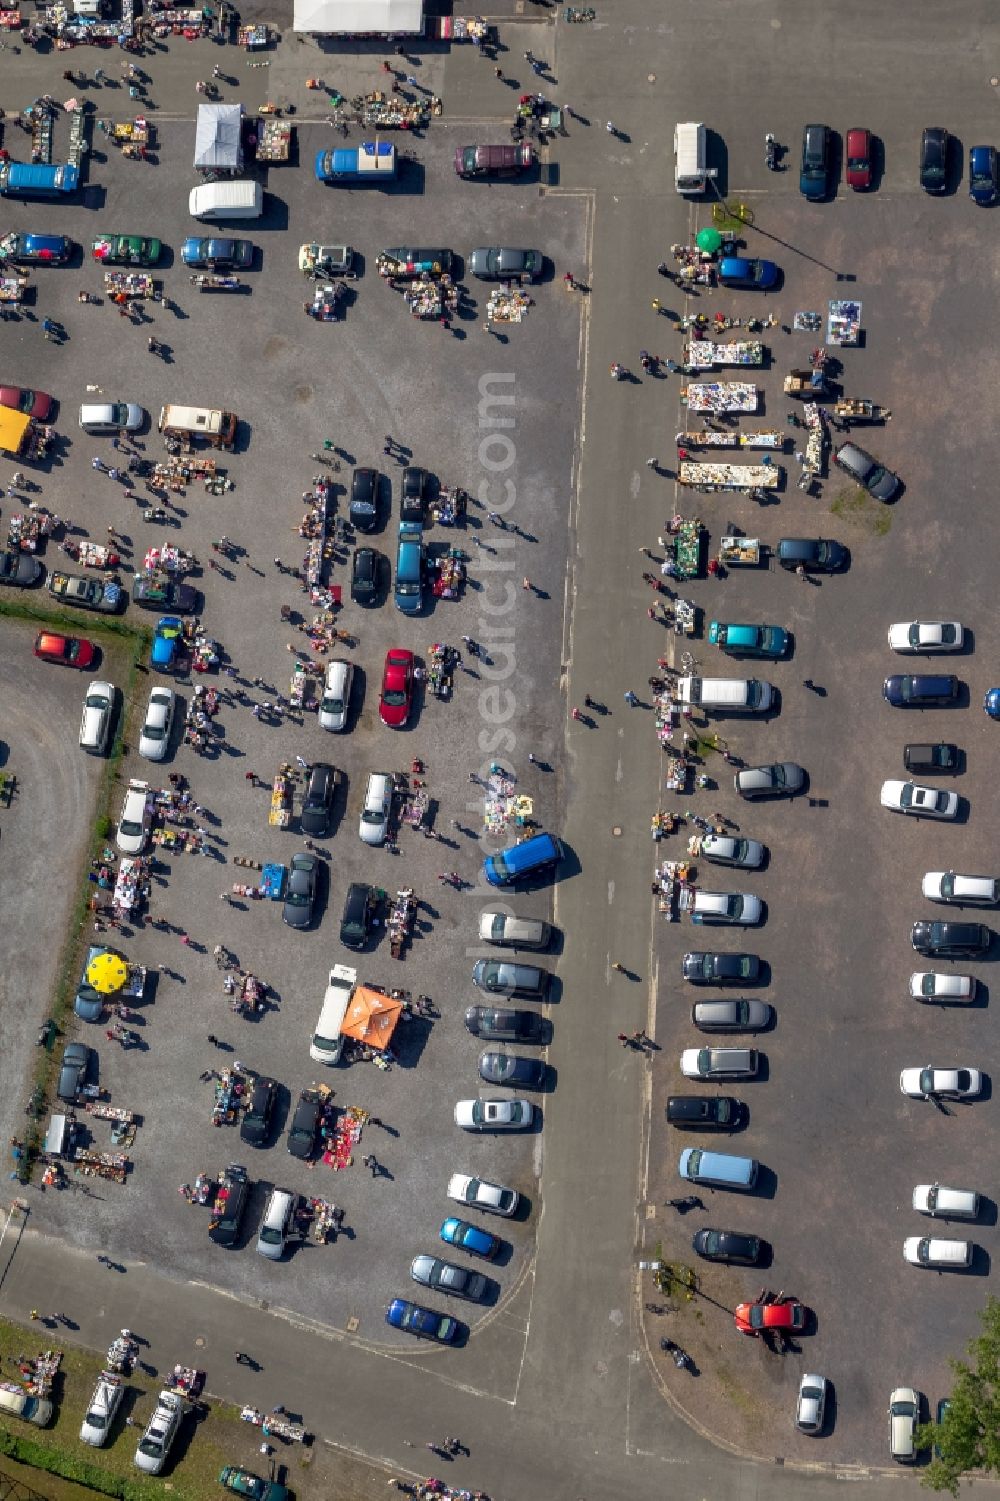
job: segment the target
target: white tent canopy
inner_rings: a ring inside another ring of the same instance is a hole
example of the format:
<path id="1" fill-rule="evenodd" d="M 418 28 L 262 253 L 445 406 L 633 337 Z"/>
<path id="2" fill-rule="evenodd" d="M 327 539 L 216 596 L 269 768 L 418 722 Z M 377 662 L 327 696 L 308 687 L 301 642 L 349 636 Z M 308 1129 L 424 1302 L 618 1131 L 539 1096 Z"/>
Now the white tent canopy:
<path id="1" fill-rule="evenodd" d="M 199 106 L 196 129 L 194 167 L 201 169 L 215 168 L 239 170 L 243 167 L 242 136 L 243 106 L 238 103 L 206 103 Z"/>
<path id="2" fill-rule="evenodd" d="M 322 34 L 393 34 L 420 35 L 424 29 L 423 0 L 294 0 L 293 27 L 294 31 Z"/>

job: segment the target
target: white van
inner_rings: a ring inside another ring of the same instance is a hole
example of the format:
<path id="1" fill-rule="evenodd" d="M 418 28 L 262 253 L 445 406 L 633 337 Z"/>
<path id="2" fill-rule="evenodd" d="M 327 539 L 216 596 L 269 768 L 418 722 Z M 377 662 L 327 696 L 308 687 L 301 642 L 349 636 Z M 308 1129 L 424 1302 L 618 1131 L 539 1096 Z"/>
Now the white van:
<path id="1" fill-rule="evenodd" d="M 913 1191 L 912 1206 L 914 1210 L 932 1216 L 946 1218 L 977 1219 L 981 1202 L 978 1193 L 971 1190 L 958 1190 L 935 1183 L 916 1185 Z"/>
<path id="2" fill-rule="evenodd" d="M 888 1412 L 888 1430 L 891 1457 L 901 1463 L 911 1463 L 915 1460 L 914 1433 L 920 1417 L 921 1396 L 914 1388 L 899 1387 L 893 1390 L 890 1396 Z"/>
<path id="3" fill-rule="evenodd" d="M 700 708 L 707 712 L 762 713 L 771 708 L 774 698 L 774 691 L 770 684 L 755 679 L 717 678 L 686 676 L 678 680 L 678 700 L 683 708 Z"/>
<path id="4" fill-rule="evenodd" d="M 114 707 L 115 693 L 114 685 L 104 680 L 93 680 L 86 691 L 80 727 L 79 744 L 89 754 L 103 756 L 107 748 Z"/>
<path id="5" fill-rule="evenodd" d="M 263 210 L 263 190 L 260 183 L 249 179 L 218 181 L 197 186 L 191 190 L 189 198 L 189 212 L 191 216 L 202 221 L 217 222 L 261 218 Z"/>
<path id="6" fill-rule="evenodd" d="M 708 179 L 717 176 L 716 171 L 707 169 L 707 132 L 703 123 L 677 123 L 674 132 L 674 151 L 675 189 L 680 194 L 704 194 Z"/>
<path id="7" fill-rule="evenodd" d="M 357 970 L 349 966 L 337 965 L 330 970 L 328 983 L 317 1024 L 309 1046 L 310 1057 L 316 1062 L 333 1065 L 338 1063 L 342 1054 L 344 1039 L 341 1033 L 341 1027 L 357 981 Z"/>
<path id="8" fill-rule="evenodd" d="M 972 1243 L 963 1240 L 909 1237 L 904 1240 L 903 1257 L 908 1263 L 918 1266 L 956 1269 L 969 1266 L 972 1259 Z"/>
<path id="9" fill-rule="evenodd" d="M 12 1383 L 0 1382 L 0 1414 L 18 1417 L 25 1421 L 44 1427 L 51 1421 L 53 1414 L 53 1404 L 49 1400 L 32 1396 L 22 1387 Z"/>
<path id="10" fill-rule="evenodd" d="M 390 773 L 371 773 L 368 779 L 360 818 L 359 833 L 361 840 L 370 845 L 380 845 L 384 843 L 388 832 L 388 823 L 392 805 L 393 781 Z"/>
<path id="11" fill-rule="evenodd" d="M 238 422 L 235 414 L 222 410 L 175 404 L 168 404 L 161 408 L 158 421 L 158 430 L 166 436 L 188 441 L 198 438 L 206 440 L 212 447 L 229 448 L 234 444 Z"/>

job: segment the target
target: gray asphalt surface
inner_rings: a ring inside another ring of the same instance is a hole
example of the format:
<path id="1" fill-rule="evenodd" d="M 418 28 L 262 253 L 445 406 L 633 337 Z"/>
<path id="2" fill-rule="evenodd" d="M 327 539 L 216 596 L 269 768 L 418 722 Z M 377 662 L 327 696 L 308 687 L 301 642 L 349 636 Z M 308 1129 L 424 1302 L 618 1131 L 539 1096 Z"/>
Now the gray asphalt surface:
<path id="1" fill-rule="evenodd" d="M 617 10 L 613 25 L 567 29 L 558 36 L 559 93 L 594 121 L 592 132 L 574 130 L 558 152 L 563 187 L 594 184 L 597 208 L 588 366 L 592 381 L 583 434 L 579 553 L 571 581 L 571 609 L 562 660 L 572 664 L 568 702 L 588 692 L 607 701 L 617 713 L 602 725 L 603 739 L 574 725 L 568 759 L 565 837 L 579 856 L 586 876 L 558 888 L 556 919 L 575 937 L 561 963 L 568 991 L 575 984 L 593 1003 L 575 1013 L 573 1088 L 558 1090 L 546 1109 L 545 1193 L 524 1360 L 510 1400 L 517 1418 L 505 1425 L 492 1405 L 488 1436 L 472 1396 L 450 1386 L 440 1402 L 450 1429 L 466 1426 L 484 1435 L 476 1441 L 477 1481 L 501 1494 L 620 1495 L 623 1478 L 631 1491 L 661 1489 L 667 1463 L 670 1485 L 703 1496 L 713 1485 L 726 1493 L 801 1495 L 806 1482 L 802 1469 L 723 1460 L 666 1414 L 642 1366 L 642 1341 L 633 1319 L 636 1250 L 652 1237 L 634 1211 L 641 1180 L 636 1148 L 643 1114 L 639 1063 L 620 1051 L 616 1031 L 649 1024 L 655 956 L 650 947 L 648 864 L 641 858 L 659 766 L 648 718 L 636 711 L 622 720 L 621 691 L 636 679 L 640 654 L 635 651 L 646 591 L 633 567 L 638 547 L 654 536 L 673 507 L 670 486 L 654 485 L 641 459 L 663 446 L 663 405 L 652 393 L 607 386 L 606 365 L 662 335 L 642 297 L 659 295 L 655 265 L 671 240 L 686 238 L 688 215 L 670 192 L 669 134 L 663 119 L 698 118 L 705 111 L 703 82 L 690 59 L 711 54 L 717 71 L 711 124 L 730 144 L 729 183 L 735 194 L 766 186 L 761 150 L 763 130 L 775 129 L 781 139 L 797 140 L 798 127 L 808 117 L 847 126 L 847 112 L 881 130 L 890 167 L 868 221 L 851 212 L 872 264 L 864 294 L 872 354 L 877 330 L 908 372 L 896 418 L 878 452 L 891 463 L 898 462 L 908 486 L 887 544 L 893 549 L 893 573 L 882 565 L 877 546 L 852 540 L 851 574 L 819 591 L 780 581 L 797 636 L 795 666 L 830 688 L 824 704 L 806 711 L 787 701 L 773 725 L 747 732 L 769 746 L 800 737 L 816 792 L 831 808 L 808 811 L 832 822 L 838 796 L 859 821 L 849 842 L 846 818 L 840 834 L 829 834 L 834 871 L 847 870 L 853 890 L 842 899 L 857 994 L 873 970 L 884 982 L 868 993 L 894 995 L 907 1032 L 879 1038 L 873 1028 L 855 1059 L 843 1048 L 837 1056 L 843 1071 L 842 1095 L 858 1115 L 871 1101 L 891 1102 L 883 1122 L 892 1163 L 916 1109 L 892 1094 L 901 1064 L 921 1060 L 894 1056 L 922 1025 L 934 1042 L 974 1042 L 971 1031 L 938 1032 L 938 1014 L 914 1017 L 904 989 L 910 964 L 906 933 L 915 894 L 883 925 L 896 948 L 891 977 L 882 965 L 868 914 L 890 879 L 915 893 L 929 830 L 913 830 L 877 810 L 877 783 L 895 769 L 896 752 L 906 732 L 880 716 L 878 687 L 887 654 L 881 648 L 883 626 L 923 606 L 930 537 L 956 549 L 956 582 L 989 566 L 987 550 L 958 559 L 960 532 L 948 527 L 941 498 L 953 485 L 960 422 L 968 402 L 959 381 L 920 388 L 928 344 L 899 321 L 908 314 L 945 359 L 957 360 L 961 333 L 974 331 L 983 274 L 972 257 L 983 242 L 964 195 L 935 206 L 919 197 L 912 176 L 919 128 L 931 115 L 949 122 L 961 97 L 964 140 L 989 139 L 992 103 L 980 40 L 985 8 L 971 5 L 962 12 L 967 48 L 948 48 L 955 17 L 920 5 L 904 36 L 864 12 L 806 16 L 788 6 L 771 15 L 766 33 L 757 14 L 672 12 L 652 18 L 642 5 Z M 897 1240 L 910 1232 L 894 1224 L 890 1244 L 873 1248 L 862 1262 L 845 1262 L 850 1275 L 831 1283 L 822 1313 L 824 1338 L 835 1290 L 842 1299 L 867 1297 L 866 1328 L 875 1309 L 889 1308 L 892 1346 L 884 1367 L 862 1386 L 860 1361 L 849 1367 L 846 1380 L 833 1370 L 847 1456 L 881 1464 L 882 1415 L 889 1385 L 909 1379 L 935 1396 L 933 1369 L 927 1378 L 899 1350 L 903 1314 L 910 1316 L 915 1296 L 929 1300 L 921 1309 L 947 1354 L 973 1331 L 973 1301 L 958 1309 L 956 1278 L 904 1280 Z M 770 1112 L 777 1132 L 780 1103 L 801 1099 L 801 1120 L 812 1119 L 817 1076 L 831 1074 L 831 1047 L 814 1050 L 804 1028 L 794 1064 L 804 1071 L 799 1093 L 778 1095 L 779 1049 L 784 1047 L 785 1012 L 796 1015 L 780 991 L 798 995 L 828 983 L 840 951 L 826 938 L 809 982 L 799 955 L 798 984 L 784 973 L 774 911 L 767 932 L 780 1028 L 767 1048 L 775 1054 L 774 1077 L 754 1094 L 754 1131 Z M 376 1382 L 383 1389 L 385 1365 L 352 1348 L 337 1395 L 318 1429 L 380 1453 L 369 1405 L 361 1407 Z M 872 653 L 863 680 L 872 679 L 868 702 L 877 734 L 885 724 L 892 765 L 876 767 L 845 747 L 855 719 L 855 658 L 839 649 L 835 634 L 855 620 L 858 640 Z M 758 827 L 776 850 L 782 842 L 820 866 L 806 805 L 769 811 Z M 782 112 L 770 116 L 746 78 L 745 60 L 766 36 L 768 70 L 783 79 Z M 903 232 L 942 223 L 935 231 L 943 247 L 920 266 L 890 326 L 887 313 L 916 259 L 915 248 L 905 257 Z M 816 226 L 811 252 L 839 267 L 841 203 L 809 211 Z M 33 1246 L 35 1270 L 20 1256 L 3 1287 L 15 1308 L 27 1303 L 33 1277 L 49 1262 L 49 1246 Z M 428 1381 L 402 1364 L 393 1366 L 399 1410 L 427 1412 Z M 827 1215 L 828 1236 L 856 1213 L 854 1198 L 832 1226 L 828 1204 L 802 1179 L 803 1217 Z M 191 1332 L 218 1318 L 217 1304 L 194 1288 L 185 1307 Z M 143 1272 L 143 1300 L 150 1323 L 165 1331 L 161 1283 Z M 270 1371 L 260 1384 L 284 1393 L 300 1389 L 292 1362 L 302 1363 L 302 1335 L 289 1339 L 293 1358 L 271 1388 Z M 957 737 L 970 750 L 970 784 L 978 769 L 971 762 L 986 726 L 973 708 Z M 749 619 L 780 598 L 771 577 L 758 581 L 762 595 L 740 594 Z M 766 184 L 800 225 L 793 175 Z M 846 85 L 838 58 L 857 64 L 856 35 L 865 33 L 865 76 Z M 816 1143 L 843 1139 L 846 1111 L 816 1123 Z M 774 1419 L 787 1453 L 788 1389 L 775 1392 Z M 818 735 L 820 711 L 841 694 L 842 720 Z M 800 60 L 811 55 L 829 62 L 829 83 L 821 87 Z M 864 846 L 866 882 L 877 870 L 887 878 L 861 895 L 856 850 Z M 957 262 L 942 249 L 968 224 L 968 254 Z M 622 267 L 648 266 L 649 292 L 623 280 Z M 628 989 L 608 965 L 628 959 L 641 982 Z M 608 526 L 608 496 L 627 509 L 628 527 Z M 978 476 L 982 488 L 991 462 L 989 435 L 981 436 Z M 884 1283 L 861 1282 L 877 1253 L 888 1270 Z M 947 1121 L 969 1133 L 989 1104 Z M 124 1321 L 118 1290 L 127 1280 L 106 1278 L 116 1290 L 102 1304 Z M 832 1443 L 812 1459 L 838 1473 L 839 1451 Z M 972 843 L 951 845 L 975 869 L 985 858 Z M 977 632 L 976 662 L 985 661 L 986 624 L 964 616 Z M 610 116 L 631 139 L 616 144 L 602 134 Z M 726 500 L 704 502 L 713 516 L 739 515 Z M 969 841 L 982 836 L 974 821 L 948 834 Z M 780 530 L 803 511 L 783 498 Z M 241 1340 L 257 1333 L 256 1316 L 241 1315 Z M 796 914 L 809 909 L 801 878 L 796 885 Z M 560 1444 L 551 1444 L 550 1414 L 560 1413 Z M 81 1265 L 76 1272 L 79 1289 L 96 1274 Z M 824 1490 L 824 1475 L 810 1476 L 810 1492 Z M 935 588 L 948 579 L 935 555 Z M 672 402 L 667 417 L 667 438 L 677 429 Z M 649 208 L 654 203 L 666 211 L 663 226 Z M 905 1173 L 901 1203 L 916 1179 Z M 769 1454 L 761 1432 L 752 1450 Z M 172 1340 L 183 1341 L 172 1309 Z M 339 1349 L 323 1349 L 336 1370 Z M 653 627 L 648 657 L 660 649 Z M 959 1030 L 966 1015 L 943 1020 Z M 767 879 L 784 879 L 776 861 Z M 851 1038 L 873 1013 L 860 1014 Z M 609 616 L 628 623 L 608 631 Z M 822 1308 L 823 1298 L 795 1289 Z M 567 1352 L 555 1365 L 550 1348 Z M 883 368 L 867 362 L 865 377 Z M 856 1490 L 868 1493 L 856 1469 Z"/>

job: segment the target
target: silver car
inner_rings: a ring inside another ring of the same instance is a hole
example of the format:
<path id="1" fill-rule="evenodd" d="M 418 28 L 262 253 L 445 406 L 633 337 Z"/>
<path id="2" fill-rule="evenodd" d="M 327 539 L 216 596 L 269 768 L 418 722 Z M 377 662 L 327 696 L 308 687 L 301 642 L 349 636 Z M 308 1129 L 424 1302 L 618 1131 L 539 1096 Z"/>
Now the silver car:
<path id="1" fill-rule="evenodd" d="M 752 869 L 760 867 L 765 857 L 765 846 L 755 840 L 716 834 L 705 834 L 701 846 L 701 854 L 708 862 L 740 868 Z"/>
<path id="2" fill-rule="evenodd" d="M 138 747 L 140 755 L 152 761 L 162 761 L 167 754 L 176 706 L 176 696 L 172 689 L 158 685 L 151 690 L 144 722 L 140 732 Z"/>
<path id="3" fill-rule="evenodd" d="M 500 1130 L 523 1130 L 531 1127 L 534 1120 L 534 1107 L 526 1099 L 512 1098 L 508 1099 L 472 1099 L 457 1102 L 454 1111 L 455 1124 L 465 1129 L 479 1131 Z"/>
<path id="4" fill-rule="evenodd" d="M 551 928 L 548 923 L 537 919 L 522 918 L 497 909 L 487 909 L 480 914 L 479 934 L 480 940 L 498 946 L 542 950 L 548 948 L 551 938 Z"/>
<path id="5" fill-rule="evenodd" d="M 411 1278 L 420 1285 L 444 1293 L 474 1301 L 482 1300 L 488 1285 L 487 1278 L 481 1273 L 464 1268 L 427 1254 L 419 1254 L 412 1260 L 410 1271 Z"/>
<path id="6" fill-rule="evenodd" d="M 827 1390 L 827 1381 L 825 1377 L 806 1373 L 801 1377 L 797 1401 L 795 1422 L 798 1429 L 803 1432 L 814 1436 L 820 1433 L 824 1425 Z"/>
<path id="7" fill-rule="evenodd" d="M 318 724 L 325 730 L 336 733 L 344 730 L 347 722 L 354 671 L 352 663 L 341 660 L 336 660 L 329 663 L 326 671 L 324 689 L 318 712 Z"/>
<path id="8" fill-rule="evenodd" d="M 695 1003 L 692 1007 L 692 1021 L 702 1031 L 755 1032 L 769 1026 L 773 1016 L 773 1009 L 768 1003 L 754 999 L 722 999 Z"/>

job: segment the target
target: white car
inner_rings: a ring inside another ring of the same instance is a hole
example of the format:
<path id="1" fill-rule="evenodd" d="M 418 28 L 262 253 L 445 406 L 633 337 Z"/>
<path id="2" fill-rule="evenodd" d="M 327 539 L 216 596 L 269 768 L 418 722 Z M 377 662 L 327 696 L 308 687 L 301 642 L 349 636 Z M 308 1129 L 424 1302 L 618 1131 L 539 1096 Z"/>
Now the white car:
<path id="1" fill-rule="evenodd" d="M 880 794 L 881 805 L 887 809 L 917 816 L 944 819 L 954 819 L 957 815 L 959 803 L 958 795 L 954 792 L 937 789 L 912 782 L 891 779 L 883 782 Z"/>
<path id="2" fill-rule="evenodd" d="M 954 1098 L 971 1098 L 979 1095 L 982 1089 L 982 1074 L 980 1070 L 968 1068 L 939 1068 L 928 1066 L 924 1067 L 912 1067 L 902 1070 L 900 1076 L 900 1091 L 906 1095 L 915 1098 L 945 1097 Z"/>
<path id="3" fill-rule="evenodd" d="M 893 623 L 888 630 L 888 646 L 898 653 L 942 653 L 962 650 L 964 643 L 964 630 L 959 622 L 926 621 Z"/>
<path id="4" fill-rule="evenodd" d="M 970 1000 L 974 997 L 976 989 L 976 981 L 974 977 L 966 974 L 952 974 L 934 971 L 912 972 L 909 982 L 909 993 L 912 998 L 923 1000 Z"/>
<path id="5" fill-rule="evenodd" d="M 118 848 L 123 854 L 135 856 L 141 854 L 148 839 L 151 821 L 150 791 L 149 784 L 141 780 L 131 779 L 125 794 L 115 840 Z"/>
<path id="6" fill-rule="evenodd" d="M 827 1389 L 827 1381 L 824 1376 L 806 1373 L 801 1377 L 797 1401 L 795 1423 L 799 1430 L 812 1436 L 820 1433 L 824 1424 Z"/>
<path id="7" fill-rule="evenodd" d="M 80 745 L 89 753 L 102 756 L 107 748 L 115 699 L 115 689 L 112 683 L 102 680 L 94 680 L 88 685 L 83 707 L 79 739 Z"/>
<path id="8" fill-rule="evenodd" d="M 957 1269 L 971 1265 L 973 1249 L 971 1242 L 956 1239 L 921 1237 L 909 1237 L 904 1240 L 903 1250 L 904 1260 L 914 1266 Z"/>
<path id="9" fill-rule="evenodd" d="M 534 1117 L 533 1106 L 528 1100 L 517 1098 L 504 1099 L 470 1099 L 457 1102 L 454 1111 L 455 1124 L 467 1130 L 519 1130 L 531 1128 Z"/>
<path id="10" fill-rule="evenodd" d="M 755 840 L 715 834 L 707 834 L 702 838 L 701 855 L 710 862 L 748 869 L 757 868 L 763 863 L 765 852 L 764 845 Z"/>
<path id="11" fill-rule="evenodd" d="M 1000 880 L 992 877 L 963 875 L 952 871 L 926 872 L 922 882 L 922 895 L 931 900 L 966 905 L 996 906 L 1000 902 Z"/>
<path id="12" fill-rule="evenodd" d="M 718 1078 L 725 1079 L 753 1077 L 758 1072 L 758 1054 L 756 1049 L 736 1047 L 702 1047 L 683 1050 L 680 1059 L 681 1072 L 686 1078 L 701 1079 Z"/>
<path id="13" fill-rule="evenodd" d="M 460 1203 L 509 1218 L 516 1212 L 520 1202 L 520 1195 L 514 1190 L 464 1174 L 453 1174 L 449 1180 L 447 1196 Z"/>
<path id="14" fill-rule="evenodd" d="M 340 732 L 345 729 L 348 717 L 354 670 L 352 663 L 342 660 L 336 660 L 329 663 L 326 673 L 323 693 L 318 712 L 318 721 L 321 728 L 331 732 Z"/>
<path id="15" fill-rule="evenodd" d="M 115 1415 L 124 1393 L 124 1386 L 120 1375 L 104 1370 L 98 1380 L 82 1424 L 79 1436 L 84 1443 L 96 1447 L 101 1447 L 107 1442 Z"/>
<path id="16" fill-rule="evenodd" d="M 138 749 L 141 756 L 152 761 L 162 761 L 167 753 L 176 706 L 176 696 L 173 690 L 163 686 L 154 686 L 150 694 L 144 723 L 140 732 Z"/>
<path id="17" fill-rule="evenodd" d="M 916 1185 L 913 1191 L 912 1206 L 915 1211 L 934 1217 L 969 1219 L 977 1219 L 981 1202 L 978 1193 L 971 1190 L 957 1190 L 935 1183 Z"/>
<path id="18" fill-rule="evenodd" d="M 165 1389 L 160 1392 L 155 1410 L 138 1444 L 134 1459 L 136 1466 L 148 1474 L 158 1474 L 162 1469 L 188 1407 L 186 1400 L 174 1391 Z"/>

